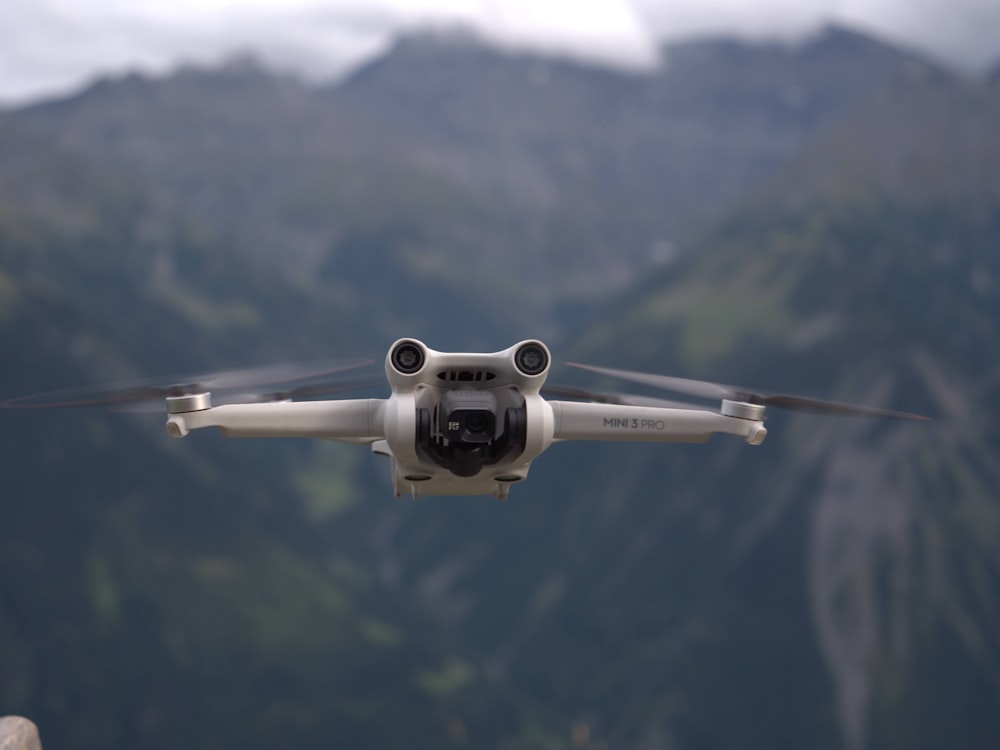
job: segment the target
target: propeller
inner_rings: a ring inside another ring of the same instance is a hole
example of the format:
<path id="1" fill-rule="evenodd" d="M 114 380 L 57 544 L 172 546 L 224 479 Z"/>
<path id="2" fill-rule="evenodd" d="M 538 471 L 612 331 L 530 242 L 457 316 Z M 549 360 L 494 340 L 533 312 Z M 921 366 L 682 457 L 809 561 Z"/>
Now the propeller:
<path id="1" fill-rule="evenodd" d="M 218 404 L 253 403 L 262 403 L 312 398 L 337 394 L 384 384 L 384 379 L 368 379 L 366 380 L 355 380 L 333 383 L 328 381 L 302 385 L 296 387 L 276 390 L 252 391 L 225 396 L 212 402 Z"/>
<path id="2" fill-rule="evenodd" d="M 333 393 L 349 389 L 346 384 L 313 383 L 286 390 L 264 391 L 268 386 L 327 377 L 371 364 L 371 359 L 355 360 L 331 360 L 290 363 L 181 377 L 131 381 L 117 384 L 60 390 L 20 397 L 0 403 L 1 408 L 39 408 L 101 406 L 125 407 L 168 397 L 212 392 L 235 394 L 229 398 L 247 401 L 280 400 Z"/>
<path id="3" fill-rule="evenodd" d="M 931 421 L 926 416 L 874 407 L 782 394 L 767 394 L 743 388 L 704 381 L 573 363 L 567 363 L 568 366 L 670 391 L 708 399 L 724 399 L 792 410 L 839 416 L 866 416 L 924 421 Z"/>

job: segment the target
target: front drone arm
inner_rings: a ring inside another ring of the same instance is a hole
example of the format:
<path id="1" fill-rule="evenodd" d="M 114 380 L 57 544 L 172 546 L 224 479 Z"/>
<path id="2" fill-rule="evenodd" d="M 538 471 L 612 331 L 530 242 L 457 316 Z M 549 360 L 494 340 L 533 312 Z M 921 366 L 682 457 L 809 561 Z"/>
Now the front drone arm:
<path id="1" fill-rule="evenodd" d="M 384 399 L 352 399 L 344 400 L 232 404 L 170 414 L 166 424 L 167 432 L 174 437 L 184 437 L 190 430 L 216 426 L 227 437 L 305 437 L 367 443 L 384 438 L 383 413 Z"/>
<path id="2" fill-rule="evenodd" d="M 767 434 L 761 421 L 728 416 L 709 410 L 567 401 L 549 401 L 553 416 L 553 440 L 596 440 L 693 443 L 706 442 L 714 433 L 725 433 L 742 437 L 752 445 L 761 444 Z"/>

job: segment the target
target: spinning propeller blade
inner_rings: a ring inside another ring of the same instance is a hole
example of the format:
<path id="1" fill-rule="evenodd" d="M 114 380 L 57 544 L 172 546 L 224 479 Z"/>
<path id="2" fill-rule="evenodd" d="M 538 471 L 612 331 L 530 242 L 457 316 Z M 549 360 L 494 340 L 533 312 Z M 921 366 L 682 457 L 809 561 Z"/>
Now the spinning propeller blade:
<path id="1" fill-rule="evenodd" d="M 275 398 L 267 398 L 269 392 L 260 390 L 269 386 L 330 376 L 369 365 L 373 360 L 334 360 L 291 363 L 182 377 L 133 381 L 111 385 L 77 388 L 30 395 L 0 402 L 1 408 L 39 408 L 101 406 L 126 406 L 166 397 L 209 392 L 238 393 L 251 401 L 277 400 L 332 393 L 347 389 L 344 384 L 314 383 L 283 391 L 277 391 Z M 126 408 L 131 411 L 143 410 Z"/>
<path id="2" fill-rule="evenodd" d="M 261 403 L 311 398 L 336 394 L 385 384 L 384 379 L 370 379 L 368 380 L 354 380 L 337 383 L 327 381 L 302 385 L 287 389 L 247 392 L 224 396 L 219 400 L 214 402 L 218 404 L 233 403 Z"/>
<path id="3" fill-rule="evenodd" d="M 791 410 L 838 416 L 867 416 L 925 421 L 931 421 L 926 416 L 874 407 L 781 394 L 766 394 L 739 387 L 683 378 L 573 363 L 567 363 L 568 366 L 670 391 L 708 399 L 725 399 Z"/>

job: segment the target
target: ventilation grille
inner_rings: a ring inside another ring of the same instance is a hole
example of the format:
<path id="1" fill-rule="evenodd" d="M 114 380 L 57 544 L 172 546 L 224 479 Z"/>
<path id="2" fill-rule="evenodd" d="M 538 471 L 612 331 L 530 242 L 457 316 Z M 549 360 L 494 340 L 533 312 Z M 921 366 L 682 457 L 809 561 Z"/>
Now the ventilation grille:
<path id="1" fill-rule="evenodd" d="M 492 372 L 484 370 L 445 370 L 437 373 L 437 378 L 443 381 L 457 383 L 479 383 L 491 381 L 496 378 L 496 374 Z"/>

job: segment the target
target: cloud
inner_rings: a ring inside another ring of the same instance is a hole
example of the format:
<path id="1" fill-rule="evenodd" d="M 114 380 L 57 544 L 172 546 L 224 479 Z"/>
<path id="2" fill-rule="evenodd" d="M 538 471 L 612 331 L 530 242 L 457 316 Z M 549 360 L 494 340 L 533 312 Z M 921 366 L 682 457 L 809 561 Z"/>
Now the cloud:
<path id="1" fill-rule="evenodd" d="M 625 0 L 608 0 L 604 2 L 590 2 L 518 0 L 514 2 L 483 2 L 474 24 L 481 33 L 497 42 L 508 46 L 558 52 L 619 65 L 643 66 L 655 63 L 657 42 L 651 31 L 632 3 Z"/>
<path id="2" fill-rule="evenodd" d="M 756 0 L 563 0 L 173 0 L 166 2 L 148 0 L 3 0 L 0 4 L 0 27 L 5 29 L 5 42 L 0 48 L 0 101 L 12 102 L 67 91 L 96 76 L 132 70 L 163 72 L 182 62 L 211 63 L 248 50 L 273 64 L 313 78 L 330 78 L 385 49 L 395 34 L 408 29 L 467 27 L 508 48 L 543 50 L 608 63 L 635 66 L 652 62 L 659 39 L 710 33 L 728 33 L 755 37 L 800 35 L 831 19 L 854 24 L 900 42 L 921 46 L 943 57 L 981 68 L 1000 54 L 1000 4 L 992 0 Z"/>
<path id="3" fill-rule="evenodd" d="M 0 53 L 0 100 L 10 101 L 67 90 L 95 76 L 135 69 L 160 73 L 182 62 L 213 63 L 248 49 L 273 64 L 315 78 L 328 78 L 383 50 L 397 33 L 408 29 L 460 27 L 473 29 L 499 44 L 509 47 L 548 50 L 617 64 L 649 64 L 655 47 L 652 37 L 627 0 L 592 0 L 580 3 L 558 0 L 321 0 L 175 0 L 169 3 L 134 0 L 92 0 L 85 4 L 70 0 L 5 0 L 0 5 L 0 26 L 10 31 Z"/>
<path id="4" fill-rule="evenodd" d="M 993 0 L 961 0 L 955 3 L 944 0 L 841 0 L 836 17 L 842 21 L 879 34 L 888 39 L 927 51 L 945 60 L 975 71 L 981 71 L 1000 61 L 1000 4 Z"/>
<path id="5" fill-rule="evenodd" d="M 893 43 L 921 49 L 949 62 L 978 72 L 1000 61 L 1000 4 L 994 0 L 759 0 L 749 3 L 738 0 L 702 0 L 698 3 L 679 0 L 632 0 L 650 33 L 660 38 L 680 38 L 692 35 L 728 33 L 752 38 L 773 37 L 796 38 L 826 23 L 838 22 L 881 37 Z"/>
<path id="6" fill-rule="evenodd" d="M 0 4 L 0 27 L 11 30 L 0 50 L 0 100 L 12 101 L 71 89 L 96 76 L 136 69 L 153 73 L 163 72 L 183 62 L 212 63 L 250 49 L 276 64 L 327 76 L 362 58 L 375 54 L 384 46 L 393 28 L 392 19 L 358 11 L 360 4 L 347 4 L 342 12 L 321 16 L 318 3 L 289 4 L 282 8 L 267 2 L 246 3 L 244 8 L 228 1 L 200 2 L 180 0 L 170 3 L 123 3 L 116 0 L 91 1 L 85 4 L 61 0 L 6 0 Z"/>
<path id="7" fill-rule="evenodd" d="M 759 0 L 749 3 L 738 0 L 702 0 L 698 2 L 665 2 L 661 0 L 633 0 L 634 5 L 650 32 L 660 38 L 674 39 L 700 35 L 727 33 L 747 37 L 780 37 L 799 36 L 829 20 L 831 2 L 823 0 Z"/>

